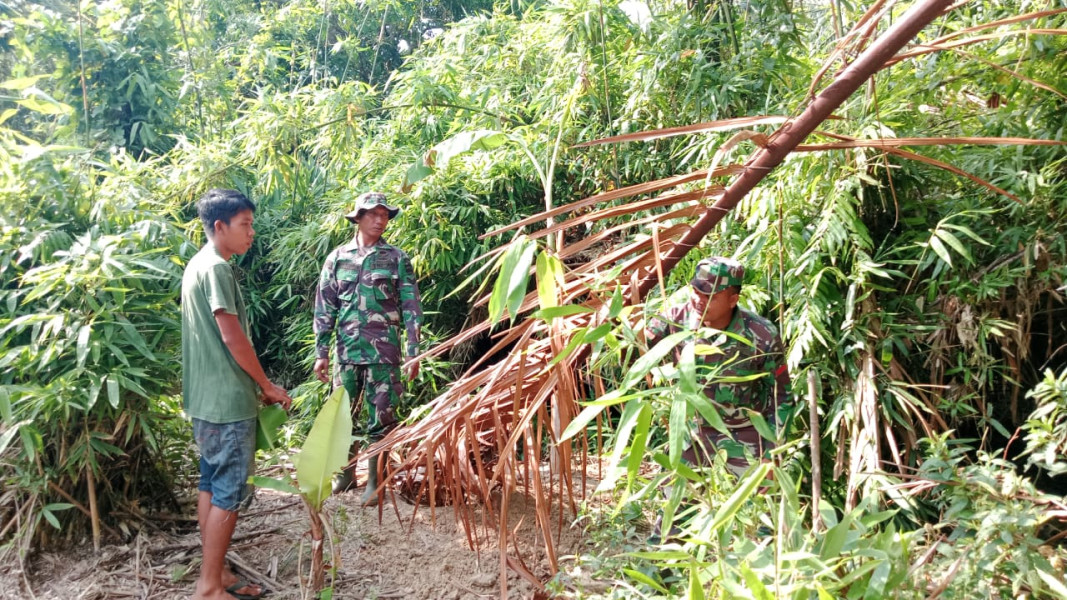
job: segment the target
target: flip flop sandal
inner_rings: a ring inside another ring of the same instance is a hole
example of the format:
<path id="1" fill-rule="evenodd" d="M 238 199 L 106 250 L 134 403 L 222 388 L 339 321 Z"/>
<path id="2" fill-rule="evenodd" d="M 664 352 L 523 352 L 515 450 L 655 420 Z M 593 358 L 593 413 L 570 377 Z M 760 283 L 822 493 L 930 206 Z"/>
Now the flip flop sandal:
<path id="1" fill-rule="evenodd" d="M 236 583 L 226 588 L 226 592 L 233 596 L 239 600 L 257 600 L 267 595 L 267 591 L 263 590 L 258 594 L 248 594 L 240 593 L 236 591 L 255 584 L 247 580 L 238 580 Z"/>

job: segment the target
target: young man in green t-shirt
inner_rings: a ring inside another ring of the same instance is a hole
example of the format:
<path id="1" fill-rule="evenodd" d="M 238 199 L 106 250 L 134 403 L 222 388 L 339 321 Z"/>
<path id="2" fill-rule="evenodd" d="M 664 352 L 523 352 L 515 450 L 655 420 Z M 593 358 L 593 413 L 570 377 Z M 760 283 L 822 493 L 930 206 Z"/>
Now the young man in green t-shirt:
<path id="1" fill-rule="evenodd" d="M 236 254 L 244 254 L 252 245 L 254 204 L 239 191 L 211 189 L 196 204 L 209 240 L 187 265 L 182 278 L 182 354 L 184 410 L 192 420 L 194 436 L 201 453 L 198 510 L 203 556 L 200 576 L 196 584 L 193 600 L 228 600 L 260 597 L 264 590 L 240 580 L 226 567 L 225 558 L 240 510 L 251 498 L 251 487 L 247 482 L 254 469 L 255 437 L 258 403 L 277 404 L 288 410 L 291 401 L 285 389 L 272 383 L 263 371 L 249 337 L 246 310 L 229 259 Z"/>

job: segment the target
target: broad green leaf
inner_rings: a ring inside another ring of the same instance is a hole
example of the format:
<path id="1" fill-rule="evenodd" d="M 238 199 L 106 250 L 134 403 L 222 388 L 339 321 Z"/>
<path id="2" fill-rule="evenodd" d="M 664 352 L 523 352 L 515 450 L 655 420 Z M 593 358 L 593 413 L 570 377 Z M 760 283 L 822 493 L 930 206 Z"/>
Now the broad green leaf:
<path id="1" fill-rule="evenodd" d="M 249 483 L 257 487 L 296 495 L 300 493 L 298 489 L 292 485 L 291 481 L 275 478 L 254 475 L 249 477 Z"/>
<path id="2" fill-rule="evenodd" d="M 991 244 L 979 236 L 972 230 L 966 226 L 958 225 L 953 223 L 943 222 L 939 227 L 952 229 L 960 232 L 974 240 L 977 243 L 987 246 Z"/>
<path id="3" fill-rule="evenodd" d="M 409 167 L 405 173 L 404 179 L 402 185 L 402 190 L 407 192 L 418 182 L 432 174 L 434 170 L 425 164 L 421 158 Z"/>
<path id="4" fill-rule="evenodd" d="M 279 431 L 282 425 L 286 420 L 288 415 L 285 410 L 281 406 L 274 404 L 263 406 L 259 411 L 257 420 L 256 437 L 256 449 L 265 451 L 272 449 L 276 445 Z"/>
<path id="5" fill-rule="evenodd" d="M 351 443 L 352 422 L 349 397 L 345 388 L 339 387 L 328 399 L 319 412 L 315 420 L 299 455 L 294 458 L 300 490 L 310 505 L 318 511 L 330 493 L 332 476 L 348 463 Z"/>
<path id="6" fill-rule="evenodd" d="M 457 134 L 435 145 L 427 154 L 423 162 L 430 167 L 445 169 L 454 157 L 474 151 L 483 150 L 491 150 L 504 144 L 508 139 L 506 134 L 498 131 L 488 130 L 476 130 Z"/>
<path id="7" fill-rule="evenodd" d="M 680 359 L 678 363 L 679 381 L 679 386 L 683 394 L 696 394 L 699 390 L 696 378 L 696 347 L 692 344 L 686 344 L 682 347 Z"/>
<path id="8" fill-rule="evenodd" d="M 617 286 L 613 292 L 611 302 L 609 306 L 609 312 L 607 318 L 609 320 L 613 319 L 619 316 L 624 306 L 624 298 L 621 286 Z"/>
<path id="9" fill-rule="evenodd" d="M 562 264 L 560 260 L 546 251 L 542 251 L 537 255 L 536 262 L 537 288 L 540 308 L 543 310 L 558 306 L 558 292 L 559 286 L 563 281 L 563 275 Z"/>
<path id="10" fill-rule="evenodd" d="M 10 392 L 6 389 L 0 386 L 0 419 L 10 424 L 14 420 L 10 397 Z"/>
<path id="11" fill-rule="evenodd" d="M 27 95 L 16 103 L 33 111 L 48 115 L 65 115 L 73 113 L 72 107 L 64 103 L 58 101 L 41 91 L 31 88 L 23 92 Z"/>
<path id="12" fill-rule="evenodd" d="M 498 260 L 500 266 L 489 302 L 489 314 L 490 322 L 495 323 L 500 320 L 505 310 L 509 306 L 510 296 L 513 287 L 512 283 L 513 279 L 521 279 L 525 281 L 528 276 L 528 269 L 513 277 L 514 273 L 518 270 L 518 263 L 531 242 L 524 236 L 520 236 L 511 242 L 508 248 Z"/>
<path id="13" fill-rule="evenodd" d="M 868 580 L 867 588 L 864 594 L 864 598 L 873 600 L 884 598 L 886 585 L 891 571 L 891 564 L 886 559 L 875 560 L 878 564 Z"/>
<path id="14" fill-rule="evenodd" d="M 587 331 L 583 338 L 583 343 L 592 344 L 601 339 L 611 331 L 612 327 L 611 323 L 604 323 L 591 330 Z"/>
<path id="15" fill-rule="evenodd" d="M 537 243 L 528 240 L 510 275 L 510 280 L 508 284 L 508 296 L 507 308 L 512 323 L 518 316 L 519 310 L 526 295 L 531 268 L 537 249 Z"/>
<path id="16" fill-rule="evenodd" d="M 663 540 L 667 540 L 674 523 L 674 518 L 678 508 L 685 495 L 687 486 L 685 478 L 676 478 L 671 488 L 670 494 L 667 500 L 662 506 L 662 521 L 659 534 Z"/>

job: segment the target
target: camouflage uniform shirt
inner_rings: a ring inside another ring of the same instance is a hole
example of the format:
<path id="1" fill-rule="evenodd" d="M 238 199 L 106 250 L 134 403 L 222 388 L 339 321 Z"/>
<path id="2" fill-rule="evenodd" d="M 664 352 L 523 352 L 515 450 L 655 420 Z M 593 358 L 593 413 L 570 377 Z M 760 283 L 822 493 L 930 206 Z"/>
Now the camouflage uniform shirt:
<path id="1" fill-rule="evenodd" d="M 744 409 L 748 408 L 759 412 L 773 429 L 777 423 L 776 408 L 790 406 L 789 373 L 784 361 L 783 346 L 776 327 L 768 320 L 750 311 L 736 307 L 726 331 L 745 339 L 747 343 L 712 329 L 705 329 L 709 335 L 700 335 L 683 343 L 703 344 L 717 347 L 722 353 L 696 354 L 697 370 L 714 374 L 704 390 L 706 396 L 714 401 L 735 441 L 747 445 L 756 457 L 774 446 L 759 435 Z M 650 347 L 664 337 L 679 331 L 698 331 L 701 327 L 701 316 L 689 301 L 669 308 L 652 319 L 648 325 L 647 336 Z M 731 446 L 724 435 L 700 422 L 695 433 L 719 446 Z M 755 377 L 746 381 L 716 381 L 721 377 L 734 378 Z M 731 459 L 737 455 L 727 447 Z"/>
<path id="2" fill-rule="evenodd" d="M 403 251 L 382 241 L 370 247 L 362 248 L 354 238 L 350 243 L 335 249 L 324 263 L 316 294 L 313 329 L 315 334 L 317 358 L 329 358 L 331 336 L 336 329 L 337 362 L 342 365 L 387 364 L 399 365 L 402 361 L 400 346 L 400 328 L 402 319 L 406 332 L 405 357 L 417 356 L 422 312 L 418 288 L 410 260 Z"/>

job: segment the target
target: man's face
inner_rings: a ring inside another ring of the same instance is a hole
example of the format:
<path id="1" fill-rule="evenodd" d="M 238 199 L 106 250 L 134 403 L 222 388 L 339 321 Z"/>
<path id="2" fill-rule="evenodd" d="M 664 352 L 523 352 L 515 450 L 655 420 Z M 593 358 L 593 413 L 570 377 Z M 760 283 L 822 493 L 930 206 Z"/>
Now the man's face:
<path id="1" fill-rule="evenodd" d="M 363 212 L 357 221 L 360 231 L 375 240 L 383 234 L 389 221 L 389 213 L 387 209 L 381 206 L 376 206 Z"/>
<path id="2" fill-rule="evenodd" d="M 215 222 L 215 229 L 214 242 L 217 246 L 226 250 L 233 254 L 245 254 L 250 248 L 253 242 L 255 232 L 253 228 L 254 216 L 252 210 L 245 210 L 230 218 L 229 224 L 219 220 Z"/>
<path id="3" fill-rule="evenodd" d="M 711 326 L 723 329 L 729 324 L 729 320 L 739 300 L 739 293 L 733 288 L 727 288 L 710 295 L 694 289 L 692 301 L 696 311 L 703 315 L 702 323 L 707 326 Z"/>

